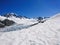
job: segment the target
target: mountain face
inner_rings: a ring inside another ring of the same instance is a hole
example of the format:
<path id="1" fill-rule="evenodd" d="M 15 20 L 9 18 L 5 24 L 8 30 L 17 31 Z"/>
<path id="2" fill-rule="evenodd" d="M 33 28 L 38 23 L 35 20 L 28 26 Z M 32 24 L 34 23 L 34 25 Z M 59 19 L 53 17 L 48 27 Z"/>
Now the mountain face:
<path id="1" fill-rule="evenodd" d="M 4 24 L 6 26 L 10 25 L 8 26 L 13 25 L 13 23 L 19 24 L 30 25 L 28 24 L 32 25 L 30 24 L 35 25 L 34 23 L 37 23 L 35 24 L 40 23 L 44 23 L 46 21 L 42 19 L 44 18 L 40 17 L 36 18 L 37 19 L 31 18 L 27 18 L 29 17 L 19 15 L 19 17 L 17 14 L 13 13 L 8 13 L 2 16 L 0 16 L 0 22 Z"/>
<path id="2" fill-rule="evenodd" d="M 8 18 L 9 17 L 13 17 L 22 18 L 26 18 L 28 17 L 24 16 L 19 15 L 19 16 L 15 13 L 8 13 L 4 15 L 4 16 Z"/>
<path id="3" fill-rule="evenodd" d="M 0 28 L 3 27 L 13 25 L 15 22 L 11 20 L 6 19 L 2 21 L 0 19 Z"/>
<path id="4" fill-rule="evenodd" d="M 60 14 L 55 14 L 57 15 L 53 16 L 47 20 L 43 23 L 36 22 L 38 21 L 35 19 L 28 19 L 24 18 L 20 19 L 21 18 L 12 17 L 8 18 L 7 19 L 12 20 L 15 22 L 15 25 L 9 26 L 4 28 L 0 28 L 0 45 L 60 45 Z M 7 18 L 3 17 L 1 17 L 0 20 L 4 21 L 3 20 Z M 3 24 L 1 23 L 0 23 L 1 25 Z M 40 19 L 40 18 L 39 17 L 39 19 Z M 32 24 L 33 24 L 33 25 L 32 26 Z"/>
<path id="5" fill-rule="evenodd" d="M 37 23 L 37 20 L 36 20 L 32 18 L 30 19 L 25 16 L 17 16 L 17 14 L 13 13 L 8 13 L 2 16 L 0 16 L 0 23 L 4 24 L 5 26 L 3 27 L 8 26 L 10 26 L 14 24 L 19 24 L 24 25 L 28 25 L 32 24 Z M 2 26 L 3 26 L 3 25 L 2 24 Z"/>
<path id="6" fill-rule="evenodd" d="M 2 24 L 0 20 L 0 28 L 5 27 L 5 25 L 3 23 Z"/>
<path id="7" fill-rule="evenodd" d="M 8 17 L 16 16 L 16 14 L 14 13 L 8 13 L 3 16 Z"/>

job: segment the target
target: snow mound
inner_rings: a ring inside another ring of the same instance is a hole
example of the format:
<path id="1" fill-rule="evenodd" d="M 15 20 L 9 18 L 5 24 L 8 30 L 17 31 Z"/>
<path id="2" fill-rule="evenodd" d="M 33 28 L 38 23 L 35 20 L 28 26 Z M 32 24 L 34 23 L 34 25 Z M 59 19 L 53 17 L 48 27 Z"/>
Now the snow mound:
<path id="1" fill-rule="evenodd" d="M 52 17 L 44 23 L 40 23 L 36 25 L 26 29 L 19 30 L 19 31 L 8 32 L 2 33 L 4 32 L 0 32 L 0 45 L 60 45 L 60 27 L 59 29 L 60 25 L 60 15 L 56 14 L 58 15 Z"/>

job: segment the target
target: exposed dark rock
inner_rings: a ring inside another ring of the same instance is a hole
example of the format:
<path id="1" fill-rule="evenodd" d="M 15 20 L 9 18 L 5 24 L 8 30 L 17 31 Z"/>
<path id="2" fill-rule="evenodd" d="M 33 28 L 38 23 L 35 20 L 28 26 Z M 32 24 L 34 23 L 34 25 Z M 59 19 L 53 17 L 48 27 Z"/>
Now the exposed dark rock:
<path id="1" fill-rule="evenodd" d="M 1 19 L 0 22 L 1 23 L 2 23 Z"/>
<path id="2" fill-rule="evenodd" d="M 3 16 L 7 17 L 16 16 L 16 14 L 14 13 L 8 13 Z"/>
<path id="3" fill-rule="evenodd" d="M 6 19 L 1 22 L 4 24 L 6 25 L 4 26 L 9 26 L 14 24 L 15 22 L 11 20 Z"/>
<path id="4" fill-rule="evenodd" d="M 4 24 L 0 22 L 0 28 L 2 28 L 6 26 Z"/>
<path id="5" fill-rule="evenodd" d="M 36 18 L 39 20 L 36 20 L 40 23 L 42 23 L 43 18 L 41 17 Z"/>
<path id="6" fill-rule="evenodd" d="M 25 16 L 18 15 L 15 13 L 8 13 L 3 15 L 3 16 L 8 17 L 6 18 L 11 17 L 13 16 L 21 19 L 22 18 L 29 18 Z"/>

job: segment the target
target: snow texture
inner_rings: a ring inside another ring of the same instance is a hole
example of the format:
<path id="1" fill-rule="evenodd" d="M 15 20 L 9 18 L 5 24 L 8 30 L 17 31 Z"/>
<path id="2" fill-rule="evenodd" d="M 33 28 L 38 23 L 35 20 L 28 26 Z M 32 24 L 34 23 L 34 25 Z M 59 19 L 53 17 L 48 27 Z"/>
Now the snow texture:
<path id="1" fill-rule="evenodd" d="M 0 45 L 60 45 L 60 14 L 56 14 L 56 15 L 50 18 L 50 19 L 43 23 L 40 23 L 29 28 L 22 29 L 18 30 L 20 29 L 16 29 L 19 31 L 13 31 L 7 32 L 9 31 L 5 32 L 0 32 Z M 12 26 L 15 27 L 17 26 Z M 30 25 L 29 23 L 28 25 Z M 25 22 L 25 21 L 24 20 L 24 22 Z M 28 21 L 27 20 L 27 22 L 28 22 Z M 33 23 L 34 23 L 34 22 L 33 21 Z M 25 25 L 26 25 L 26 24 L 25 23 Z M 20 25 L 19 24 L 19 26 L 20 26 Z M 24 25 L 23 24 L 23 26 L 24 26 Z M 11 29 L 12 29 L 12 28 L 11 27 Z M 3 29 L 2 28 L 2 30 L 3 30 Z"/>

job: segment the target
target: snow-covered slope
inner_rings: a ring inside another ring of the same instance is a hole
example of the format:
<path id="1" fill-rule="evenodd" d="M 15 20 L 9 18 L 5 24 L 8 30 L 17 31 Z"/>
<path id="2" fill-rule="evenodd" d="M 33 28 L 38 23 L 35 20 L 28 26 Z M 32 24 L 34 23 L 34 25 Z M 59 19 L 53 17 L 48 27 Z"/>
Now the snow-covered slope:
<path id="1" fill-rule="evenodd" d="M 59 36 L 60 32 L 60 14 L 57 14 L 57 15 L 50 18 L 50 19 L 43 23 L 40 23 L 36 25 L 29 28 L 20 30 L 19 31 L 5 32 L 0 32 L 0 45 L 60 45 L 60 34 Z"/>
<path id="2" fill-rule="evenodd" d="M 11 17 L 7 19 L 12 20 L 18 24 L 30 25 L 31 24 L 37 23 L 37 20 L 33 19 L 22 18 L 22 19 L 14 17 Z"/>
<path id="3" fill-rule="evenodd" d="M 37 20 L 32 18 L 31 19 L 25 18 L 21 18 L 21 19 L 13 16 L 6 18 L 8 17 L 0 16 L 0 20 L 3 20 L 8 19 L 13 21 L 17 24 L 21 24 L 28 25 L 32 24 L 37 23 Z"/>

